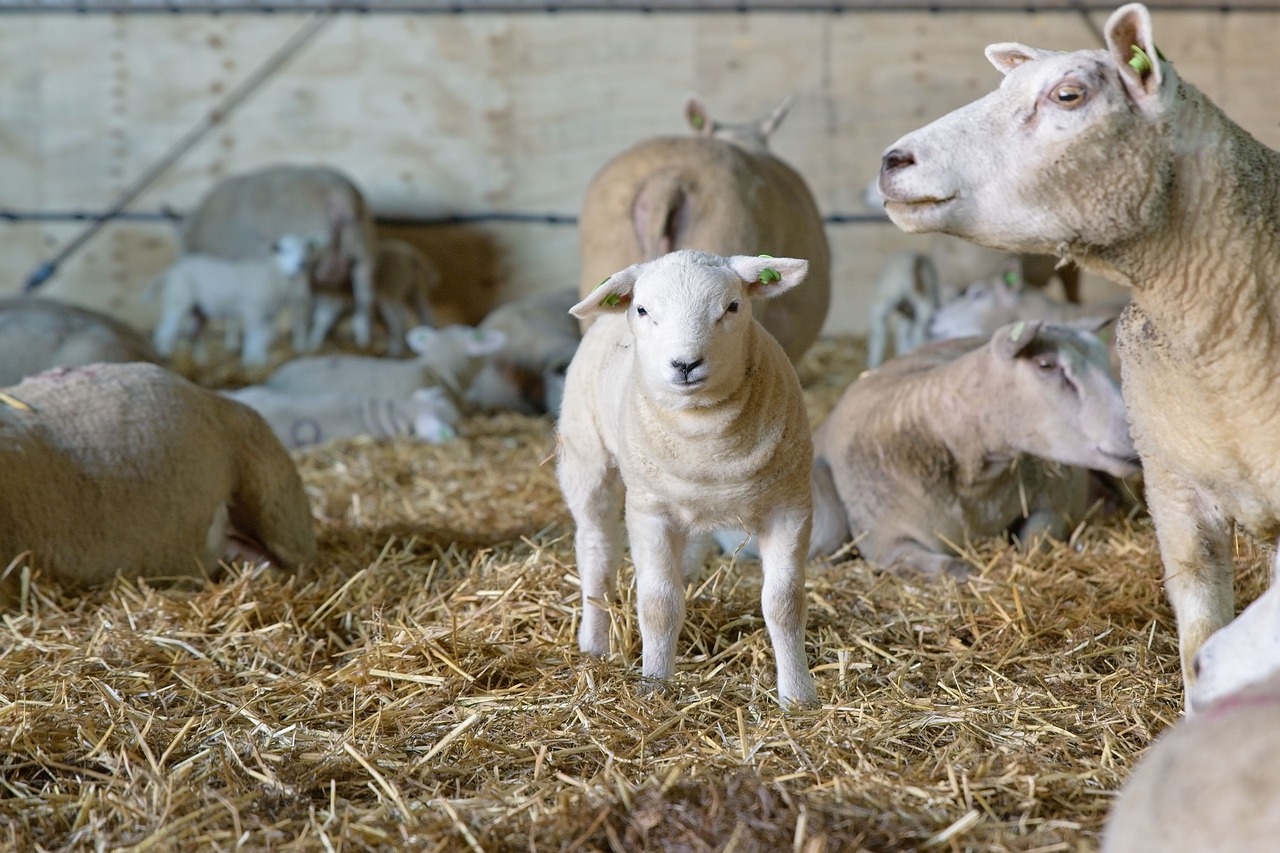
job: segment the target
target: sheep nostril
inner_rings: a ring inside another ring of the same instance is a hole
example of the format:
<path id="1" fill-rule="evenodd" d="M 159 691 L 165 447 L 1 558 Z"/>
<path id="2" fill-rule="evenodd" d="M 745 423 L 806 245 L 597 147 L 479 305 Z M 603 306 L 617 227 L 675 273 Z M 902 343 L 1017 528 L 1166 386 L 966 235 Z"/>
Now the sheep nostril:
<path id="1" fill-rule="evenodd" d="M 909 152 L 899 149 L 892 149 L 884 154 L 882 160 L 882 172 L 887 172 L 913 165 L 916 163 L 914 156 Z"/>
<path id="2" fill-rule="evenodd" d="M 679 360 L 672 360 L 671 366 L 682 373 L 686 380 L 690 373 L 703 363 L 704 359 L 698 359 L 691 362 Z"/>

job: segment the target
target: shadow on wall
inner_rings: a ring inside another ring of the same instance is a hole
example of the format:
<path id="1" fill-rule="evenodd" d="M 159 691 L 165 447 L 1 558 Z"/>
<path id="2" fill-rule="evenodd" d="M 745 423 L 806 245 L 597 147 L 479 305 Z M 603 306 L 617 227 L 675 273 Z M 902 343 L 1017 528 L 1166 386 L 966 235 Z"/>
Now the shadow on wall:
<path id="1" fill-rule="evenodd" d="M 441 274 L 442 285 L 432 301 L 433 322 L 437 327 L 455 323 L 477 324 L 497 303 L 499 288 L 503 275 L 499 249 L 493 237 L 471 225 L 425 226 L 385 224 L 378 222 L 379 239 L 401 239 L 417 247 L 437 266 Z"/>

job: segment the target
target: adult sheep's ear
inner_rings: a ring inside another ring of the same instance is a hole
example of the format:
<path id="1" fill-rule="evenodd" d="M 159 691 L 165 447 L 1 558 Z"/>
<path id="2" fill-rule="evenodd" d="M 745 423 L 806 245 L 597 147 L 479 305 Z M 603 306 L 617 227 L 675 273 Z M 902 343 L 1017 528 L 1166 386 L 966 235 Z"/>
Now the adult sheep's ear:
<path id="1" fill-rule="evenodd" d="M 695 95 L 690 95 L 686 101 L 685 110 L 685 116 L 688 123 L 695 132 L 703 136 L 711 136 L 715 129 L 715 124 L 700 99 Z"/>
<path id="2" fill-rule="evenodd" d="M 726 259 L 727 264 L 737 273 L 744 283 L 751 297 L 772 298 L 803 282 L 808 270 L 808 260 L 770 257 L 766 255 L 756 256 L 737 255 Z"/>
<path id="3" fill-rule="evenodd" d="M 1150 12 L 1141 3 L 1131 3 L 1117 9 L 1107 21 L 1104 32 L 1108 50 L 1120 73 L 1121 78 L 1131 98 L 1141 107 L 1148 107 L 1153 104 L 1162 82 L 1161 60 L 1154 42 Z"/>
<path id="4" fill-rule="evenodd" d="M 604 280 L 584 299 L 569 309 L 569 314 L 581 319 L 604 313 L 620 313 L 626 311 L 632 297 L 632 290 L 643 264 L 636 264 L 614 274 Z"/>
<path id="5" fill-rule="evenodd" d="M 1055 54 L 1053 51 L 1031 47 L 1019 43 L 1007 42 L 989 45 L 985 50 L 985 55 L 995 68 L 1005 75 L 1009 74 L 1013 69 L 1027 62 L 1040 59 Z"/>
<path id="6" fill-rule="evenodd" d="M 1019 356 L 1035 339 L 1042 325 L 1042 321 L 1021 321 L 1002 327 L 993 334 L 990 345 L 997 356 L 1006 360 L 1011 360 Z"/>
<path id="7" fill-rule="evenodd" d="M 794 95 L 788 94 L 770 116 L 760 123 L 759 129 L 760 133 L 766 140 L 770 138 L 780 125 L 794 103 L 795 99 Z"/>

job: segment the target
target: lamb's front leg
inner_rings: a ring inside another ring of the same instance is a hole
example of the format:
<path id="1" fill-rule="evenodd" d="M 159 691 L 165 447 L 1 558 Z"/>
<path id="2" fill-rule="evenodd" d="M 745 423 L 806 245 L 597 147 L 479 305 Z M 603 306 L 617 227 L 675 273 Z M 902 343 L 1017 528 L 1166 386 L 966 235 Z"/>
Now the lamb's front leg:
<path id="1" fill-rule="evenodd" d="M 602 657 L 608 655 L 611 619 L 607 608 L 616 599 L 616 576 L 622 553 L 623 536 L 622 515 L 624 490 L 618 470 L 580 458 L 566 451 L 557 472 L 564 496 L 575 521 L 575 552 L 580 580 L 583 606 L 578 635 L 580 651 Z"/>
<path id="2" fill-rule="evenodd" d="M 1208 505 L 1193 486 L 1148 460 L 1144 468 L 1148 506 L 1154 522 L 1165 574 L 1165 590 L 1176 617 L 1185 696 L 1194 681 L 1194 657 L 1199 648 L 1215 631 L 1229 623 L 1234 615 L 1234 594 L 1230 523 L 1215 506 Z"/>
<path id="3" fill-rule="evenodd" d="M 775 655 L 779 699 L 782 705 L 812 705 L 817 703 L 816 687 L 808 666 L 804 645 L 804 637 L 807 618 L 807 602 L 805 588 L 805 562 L 809 547 L 812 519 L 811 512 L 801 508 L 784 508 L 776 511 L 766 519 L 759 532 L 763 577 L 762 610 Z"/>
<path id="4" fill-rule="evenodd" d="M 674 663 L 677 643 L 685 615 L 685 605 L 681 563 L 687 536 L 663 518 L 628 509 L 626 516 L 627 530 L 635 571 L 637 595 L 637 607 L 642 639 L 642 674 L 646 681 L 655 682 L 669 679 L 674 672 Z"/>

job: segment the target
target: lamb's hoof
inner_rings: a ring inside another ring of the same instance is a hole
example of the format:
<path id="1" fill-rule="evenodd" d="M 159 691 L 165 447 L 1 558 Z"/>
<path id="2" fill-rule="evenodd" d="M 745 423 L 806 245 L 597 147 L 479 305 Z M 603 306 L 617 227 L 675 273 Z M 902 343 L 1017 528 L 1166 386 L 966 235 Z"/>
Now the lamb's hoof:
<path id="1" fill-rule="evenodd" d="M 811 710 L 820 707 L 821 703 L 818 697 L 815 682 L 810 678 L 807 684 L 799 685 L 788 690 L 785 694 L 780 692 L 779 701 L 782 708 L 787 711 Z"/>

